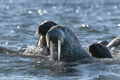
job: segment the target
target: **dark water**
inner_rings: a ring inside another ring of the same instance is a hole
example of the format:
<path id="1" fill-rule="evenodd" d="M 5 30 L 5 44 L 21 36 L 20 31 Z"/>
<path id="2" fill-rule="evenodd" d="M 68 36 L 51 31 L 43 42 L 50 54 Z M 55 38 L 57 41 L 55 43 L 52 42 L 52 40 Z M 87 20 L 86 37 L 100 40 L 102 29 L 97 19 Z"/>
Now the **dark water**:
<path id="1" fill-rule="evenodd" d="M 34 49 L 34 46 L 36 46 L 37 37 L 35 34 L 37 28 L 43 21 L 47 20 L 51 20 L 61 25 L 64 25 L 69 27 L 74 31 L 83 47 L 86 48 L 91 44 L 98 41 L 103 40 L 111 41 L 113 39 L 118 36 L 120 36 L 120 1 L 118 0 L 0 0 L 0 46 L 2 46 L 11 49 L 24 51 L 26 49 Z M 116 52 L 112 52 L 112 56 L 113 55 L 115 60 L 104 59 L 102 60 L 96 60 L 88 62 L 81 63 L 79 62 L 69 64 L 65 63 L 64 64 L 68 66 L 66 66 L 60 65 L 63 64 L 62 62 L 58 63 L 54 62 L 54 63 L 48 61 L 44 61 L 44 59 L 29 57 L 13 56 L 8 56 L 1 54 L 0 59 L 0 80 L 119 80 L 120 78 L 120 59 L 119 55 L 120 51 Z"/>

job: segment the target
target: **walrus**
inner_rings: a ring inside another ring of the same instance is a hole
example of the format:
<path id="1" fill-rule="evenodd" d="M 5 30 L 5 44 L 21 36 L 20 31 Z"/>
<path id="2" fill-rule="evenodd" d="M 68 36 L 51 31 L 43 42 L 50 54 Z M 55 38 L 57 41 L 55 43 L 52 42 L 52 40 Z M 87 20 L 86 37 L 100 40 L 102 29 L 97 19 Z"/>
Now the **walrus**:
<path id="1" fill-rule="evenodd" d="M 51 60 L 64 61 L 69 62 L 78 60 L 91 57 L 82 47 L 73 31 L 69 28 L 64 26 L 60 26 L 55 23 L 52 21 L 46 21 L 44 22 L 39 26 L 37 30 L 37 34 L 39 34 L 38 42 L 37 43 L 37 47 L 41 49 L 41 47 L 43 52 L 44 50 L 44 53 L 50 54 Z M 7 52 L 9 51 L 9 53 L 10 53 L 14 52 L 9 50 L 9 49 L 3 48 L 2 48 L 3 49 L 2 51 L 7 50 Z M 57 51 L 58 53 L 58 54 L 56 53 Z M 50 49 L 50 53 L 49 51 Z"/>
<path id="2" fill-rule="evenodd" d="M 111 42 L 109 42 L 105 40 L 99 41 L 98 43 L 105 46 L 110 49 L 114 47 L 119 47 L 120 45 L 120 37 L 118 37 L 114 38 Z"/>
<path id="3" fill-rule="evenodd" d="M 62 61 L 69 62 L 78 60 L 86 58 L 89 58 L 90 56 L 83 48 L 80 43 L 73 31 L 69 28 L 64 26 L 59 25 L 55 25 L 57 26 L 54 26 L 47 32 L 46 37 L 47 46 L 50 50 L 50 54 L 51 60 L 56 61 Z"/>
<path id="4" fill-rule="evenodd" d="M 120 45 L 120 37 L 117 37 L 111 41 L 107 46 L 110 50 L 112 47 L 119 47 Z"/>
<path id="5" fill-rule="evenodd" d="M 39 33 L 39 37 L 37 43 L 37 48 L 40 48 L 41 49 L 40 53 L 43 54 L 44 54 L 48 55 L 49 54 L 49 50 L 46 46 L 46 34 L 51 27 L 57 25 L 55 22 L 51 21 L 43 21 L 45 22 L 41 23 L 36 32 L 37 36 Z"/>
<path id="6" fill-rule="evenodd" d="M 37 29 L 36 34 L 38 35 L 39 33 L 39 37 L 37 43 L 37 48 L 41 49 L 40 54 L 43 54 L 48 55 L 49 53 L 49 51 L 46 46 L 46 37 L 45 39 L 46 34 L 51 27 L 58 24 L 55 23 L 55 22 L 47 20 L 47 21 L 42 22 Z M 19 55 L 17 54 L 24 55 L 20 52 L 16 51 L 2 47 L 0 47 L 0 53 L 14 54 Z"/>
<path id="7" fill-rule="evenodd" d="M 100 58 L 113 58 L 108 48 L 105 46 L 101 44 L 97 43 L 95 43 L 91 44 L 88 48 L 89 53 L 90 52 L 93 57 Z"/>
<path id="8" fill-rule="evenodd" d="M 15 55 L 20 53 L 19 52 L 9 49 L 5 48 L 0 46 L 0 53 L 13 54 Z"/>
<path id="9" fill-rule="evenodd" d="M 102 45 L 107 46 L 109 44 L 108 41 L 104 40 L 97 42 Z"/>
<path id="10" fill-rule="evenodd" d="M 58 56 L 58 60 L 55 54 L 52 56 L 54 56 L 52 60 L 55 60 L 69 62 L 79 60 L 81 59 L 90 57 L 90 56 L 82 47 L 74 33 L 75 32 L 71 32 L 73 31 L 67 27 L 62 27 L 64 26 L 55 25 L 57 26 L 52 26 L 48 31 L 46 35 L 46 37 L 43 33 L 42 35 L 39 31 L 39 34 L 41 34 L 40 36 L 44 37 L 44 40 L 43 38 L 40 40 L 44 41 L 45 39 L 47 47 L 50 49 L 50 54 L 54 54 L 52 52 L 53 49 L 56 51 L 58 51 L 59 55 Z M 7 49 L 7 52 L 12 53 L 13 53 L 13 51 L 5 48 L 3 48 L 4 50 L 2 51 L 6 51 Z M 55 44 L 55 47 L 51 46 L 54 44 Z M 57 46 L 58 46 L 58 50 L 57 50 Z M 42 41 L 41 44 L 43 45 Z"/>
<path id="11" fill-rule="evenodd" d="M 90 52 L 90 53 L 93 57 L 100 58 L 113 58 L 109 50 L 111 50 L 111 48 L 115 47 L 119 47 L 120 45 L 120 37 L 117 37 L 114 39 L 109 43 L 108 41 L 104 40 L 100 41 L 97 43 L 91 44 L 88 48 L 88 52 Z"/>

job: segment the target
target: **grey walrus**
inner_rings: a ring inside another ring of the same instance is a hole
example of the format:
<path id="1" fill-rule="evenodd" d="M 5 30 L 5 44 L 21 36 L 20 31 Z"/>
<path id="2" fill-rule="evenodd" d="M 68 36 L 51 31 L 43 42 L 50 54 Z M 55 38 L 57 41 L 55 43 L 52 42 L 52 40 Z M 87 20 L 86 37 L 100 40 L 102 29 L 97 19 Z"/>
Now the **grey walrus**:
<path id="1" fill-rule="evenodd" d="M 8 53 L 13 54 L 15 55 L 20 53 L 19 52 L 5 48 L 0 46 L 0 53 L 5 53 L 10 54 Z"/>
<path id="2" fill-rule="evenodd" d="M 90 52 L 93 57 L 100 58 L 112 58 L 112 56 L 109 50 L 111 50 L 111 48 L 115 47 L 119 47 L 120 45 L 120 37 L 117 37 L 114 39 L 109 43 L 105 40 L 100 41 L 97 43 L 93 44 L 88 47 L 88 51 Z"/>
<path id="3" fill-rule="evenodd" d="M 102 45 L 107 46 L 109 44 L 106 40 L 102 40 L 102 41 L 97 42 Z"/>
<path id="4" fill-rule="evenodd" d="M 64 61 L 69 62 L 78 60 L 91 57 L 82 47 L 73 31 L 69 28 L 68 27 L 60 26 L 55 23 L 52 21 L 46 21 L 44 22 L 38 27 L 37 32 L 39 35 L 38 41 L 37 43 L 37 47 L 41 49 L 42 47 L 43 51 L 42 49 L 43 53 L 45 53 L 50 54 L 51 60 Z M 106 53 L 105 54 L 111 55 L 111 54 L 107 52 L 110 52 L 105 49 L 107 49 L 108 48 L 103 47 L 103 48 L 98 49 L 98 52 L 100 53 L 97 55 L 104 55 L 102 52 L 99 52 L 101 50 L 103 50 L 104 53 L 104 50 L 106 50 L 106 51 Z M 2 48 L 2 51 L 6 50 L 5 51 L 6 53 L 6 51 L 10 53 L 14 52 L 10 50 L 5 48 Z M 107 58 L 112 58 L 108 56 Z M 96 48 L 98 47 L 97 45 Z M 95 57 L 94 55 L 93 57 Z M 94 47 L 93 48 L 94 50 Z"/>
<path id="5" fill-rule="evenodd" d="M 107 46 L 110 50 L 112 47 L 119 47 L 120 45 L 120 37 L 117 37 L 111 41 Z"/>
<path id="6" fill-rule="evenodd" d="M 47 32 L 46 37 L 47 46 L 50 50 L 51 60 L 57 61 L 55 60 L 69 62 L 78 60 L 86 58 L 89 58 L 90 56 L 83 48 L 79 42 L 79 41 L 73 31 L 69 28 L 64 26 L 57 25 L 53 27 Z"/>
<path id="7" fill-rule="evenodd" d="M 41 49 L 40 53 L 43 54 L 44 54 L 48 55 L 49 53 L 49 49 L 47 49 L 46 44 L 46 34 L 51 27 L 57 25 L 55 22 L 51 21 L 43 21 L 45 22 L 41 23 L 36 32 L 36 34 L 39 34 L 39 37 L 37 43 L 37 48 L 40 48 Z"/>
<path id="8" fill-rule="evenodd" d="M 114 38 L 111 42 L 109 42 L 105 40 L 99 41 L 98 43 L 103 45 L 110 49 L 114 47 L 119 47 L 120 45 L 120 37 L 118 37 Z"/>
<path id="9" fill-rule="evenodd" d="M 40 54 L 43 54 L 48 55 L 49 53 L 49 51 L 46 46 L 46 36 L 45 38 L 47 31 L 48 33 L 48 31 L 52 26 L 57 25 L 57 24 L 52 21 L 47 21 L 49 20 L 45 21 L 39 25 L 38 30 L 37 28 L 36 34 L 39 34 L 39 37 L 37 43 L 37 48 L 40 48 L 41 49 Z M 16 51 L 2 47 L 0 47 L 0 53 L 4 53 L 18 55 L 24 55 L 20 52 Z"/>
<path id="10" fill-rule="evenodd" d="M 91 44 L 88 48 L 89 53 L 90 52 L 93 57 L 100 58 L 113 58 L 109 50 L 106 46 L 103 45 L 98 43 L 93 43 L 95 44 Z"/>

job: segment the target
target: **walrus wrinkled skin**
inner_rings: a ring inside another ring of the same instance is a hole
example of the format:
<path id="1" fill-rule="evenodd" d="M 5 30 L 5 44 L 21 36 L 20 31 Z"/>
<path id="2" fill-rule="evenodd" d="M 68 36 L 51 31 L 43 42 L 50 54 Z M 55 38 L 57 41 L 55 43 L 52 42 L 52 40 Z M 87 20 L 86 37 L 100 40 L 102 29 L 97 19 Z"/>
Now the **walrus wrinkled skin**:
<path id="1" fill-rule="evenodd" d="M 88 51 L 90 52 L 93 57 L 100 58 L 112 58 L 112 56 L 110 52 L 107 47 L 98 43 L 95 43 L 93 44 L 88 47 Z"/>
<path id="2" fill-rule="evenodd" d="M 46 37 L 47 46 L 50 50 L 50 41 L 54 44 L 55 48 L 54 46 L 54 51 L 55 51 L 57 52 L 57 49 L 56 49 L 58 46 L 58 39 L 61 43 L 61 52 L 60 61 L 70 62 L 73 61 L 79 60 L 85 58 L 89 58 L 90 56 L 82 47 L 73 31 L 69 28 L 68 27 L 56 25 L 56 26 L 53 27 L 47 32 Z M 53 54 L 53 57 L 55 62 L 56 60 L 56 56 L 54 56 L 55 54 L 55 52 Z"/>
<path id="3" fill-rule="evenodd" d="M 49 53 L 49 49 L 47 49 L 46 44 L 46 34 L 51 27 L 57 25 L 57 24 L 52 21 L 43 21 L 45 22 L 41 23 L 36 32 L 36 34 L 39 34 L 39 37 L 37 43 L 37 47 L 41 49 L 41 52 L 39 53 L 44 54 L 48 55 Z"/>

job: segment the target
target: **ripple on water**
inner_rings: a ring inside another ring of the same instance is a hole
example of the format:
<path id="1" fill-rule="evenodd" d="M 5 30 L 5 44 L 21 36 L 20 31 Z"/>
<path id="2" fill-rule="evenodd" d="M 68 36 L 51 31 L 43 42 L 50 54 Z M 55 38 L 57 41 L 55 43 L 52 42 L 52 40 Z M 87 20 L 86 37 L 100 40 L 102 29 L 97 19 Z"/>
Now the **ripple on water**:
<path id="1" fill-rule="evenodd" d="M 120 21 L 119 23 L 120 17 L 119 19 L 120 12 L 119 7 L 120 1 L 118 0 L 85 0 L 76 0 L 72 1 L 58 0 L 40 0 L 42 1 L 36 0 L 0 0 L 0 13 L 1 11 L 0 18 L 0 44 L 5 47 L 23 52 L 27 49 L 25 54 L 29 56 L 10 56 L 1 54 L 0 55 L 0 80 L 13 80 L 17 79 L 24 80 L 22 79 L 29 80 L 40 80 L 38 79 L 47 80 L 49 79 L 54 80 L 87 80 L 119 80 L 120 76 L 120 62 L 119 57 L 120 51 L 113 50 L 112 54 L 114 55 L 115 60 L 97 60 L 85 63 L 80 62 L 68 63 L 60 63 L 54 62 L 54 63 L 49 61 L 49 57 L 45 58 L 44 56 L 41 56 L 35 46 L 37 41 L 37 37 L 35 36 L 35 32 L 40 23 L 41 23 L 46 20 L 51 20 L 61 25 L 64 25 L 69 27 L 74 31 L 81 43 L 85 48 L 91 44 L 98 41 L 103 40 L 111 41 L 112 40 L 116 37 L 120 35 Z M 33 55 L 37 55 L 34 58 Z M 30 46 L 28 48 L 28 45 L 32 45 Z"/>

